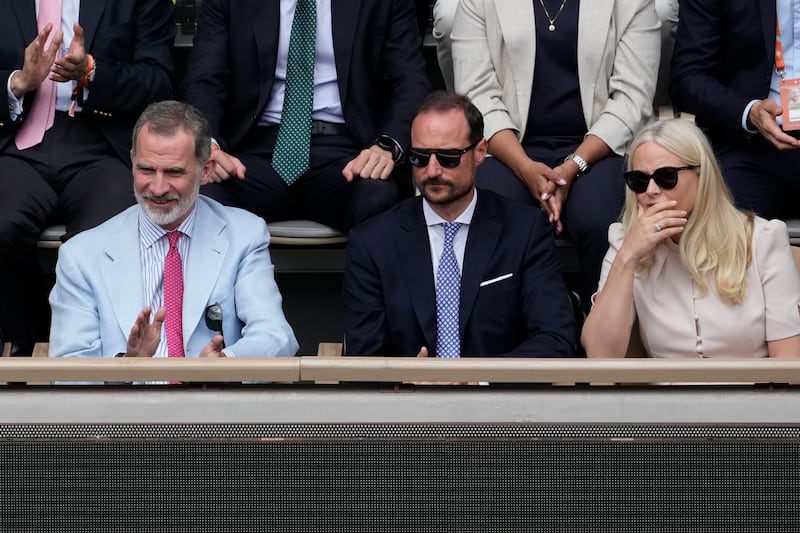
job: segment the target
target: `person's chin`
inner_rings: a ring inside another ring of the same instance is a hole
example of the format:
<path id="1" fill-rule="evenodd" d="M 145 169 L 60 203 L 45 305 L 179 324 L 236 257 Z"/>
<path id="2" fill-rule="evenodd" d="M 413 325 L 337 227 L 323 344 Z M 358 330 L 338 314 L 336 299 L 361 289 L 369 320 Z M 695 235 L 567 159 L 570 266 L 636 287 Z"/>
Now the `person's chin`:
<path id="1" fill-rule="evenodd" d="M 434 185 L 426 185 L 422 191 L 422 195 L 428 200 L 428 202 L 437 204 L 449 202 L 453 196 L 453 191 L 451 186 L 443 184 L 438 184 Z"/>
<path id="2" fill-rule="evenodd" d="M 450 194 L 441 194 L 439 195 L 426 195 L 425 197 L 427 201 L 431 204 L 440 205 L 451 203 L 455 198 Z"/>
<path id="3" fill-rule="evenodd" d="M 174 223 L 179 217 L 178 209 L 174 205 L 168 208 L 164 207 L 154 208 L 151 204 L 144 207 L 145 213 L 151 221 L 157 225 L 164 226 Z"/>

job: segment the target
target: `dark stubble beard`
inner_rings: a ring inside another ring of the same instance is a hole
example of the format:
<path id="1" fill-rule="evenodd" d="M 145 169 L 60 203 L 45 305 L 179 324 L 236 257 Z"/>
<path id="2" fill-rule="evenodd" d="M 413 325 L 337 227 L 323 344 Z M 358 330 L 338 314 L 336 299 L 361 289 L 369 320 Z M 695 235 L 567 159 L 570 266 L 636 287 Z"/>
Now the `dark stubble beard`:
<path id="1" fill-rule="evenodd" d="M 419 182 L 417 186 L 421 194 L 430 204 L 439 205 L 445 205 L 456 201 L 468 195 L 474 187 L 474 180 L 466 184 L 462 187 L 457 187 L 453 181 L 437 177 L 438 178 L 432 178 Z M 436 185 L 449 187 L 449 192 L 433 198 L 428 192 L 426 187 L 430 185 Z"/>

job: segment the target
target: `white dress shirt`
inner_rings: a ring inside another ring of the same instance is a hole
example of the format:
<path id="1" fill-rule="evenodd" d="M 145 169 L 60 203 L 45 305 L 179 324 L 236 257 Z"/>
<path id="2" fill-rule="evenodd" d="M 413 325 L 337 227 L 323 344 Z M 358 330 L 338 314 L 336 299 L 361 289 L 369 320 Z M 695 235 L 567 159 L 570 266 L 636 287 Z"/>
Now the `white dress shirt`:
<path id="1" fill-rule="evenodd" d="M 441 224 L 449 222 L 435 213 L 426 200 L 423 199 L 423 212 L 427 226 L 430 244 L 434 282 L 438 283 L 437 276 L 438 268 L 444 245 L 444 231 Z M 477 190 L 475 190 L 472 200 L 468 206 L 453 222 L 458 222 L 462 224 L 454 238 L 453 246 L 460 273 L 463 272 L 463 266 L 467 239 L 472 218 L 473 218 L 477 197 Z"/>
<path id="2" fill-rule="evenodd" d="M 332 30 L 331 0 L 317 0 L 316 47 L 314 73 L 314 93 L 312 119 L 336 123 L 344 123 L 343 111 L 339 92 L 334 53 Z M 280 123 L 286 82 L 287 61 L 291 31 L 297 0 L 280 0 L 280 25 L 278 50 L 274 81 L 267 105 L 259 121 L 259 125 L 270 125 Z"/>

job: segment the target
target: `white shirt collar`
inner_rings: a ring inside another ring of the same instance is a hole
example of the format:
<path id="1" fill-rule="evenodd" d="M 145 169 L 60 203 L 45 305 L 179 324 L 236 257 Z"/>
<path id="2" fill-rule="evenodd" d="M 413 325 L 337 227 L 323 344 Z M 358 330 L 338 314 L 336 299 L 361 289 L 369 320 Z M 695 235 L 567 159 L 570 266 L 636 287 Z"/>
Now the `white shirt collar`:
<path id="1" fill-rule="evenodd" d="M 150 247 L 159 239 L 165 235 L 169 231 L 152 222 L 141 207 L 139 209 L 139 232 L 141 241 L 146 247 Z M 194 223 L 197 204 L 196 202 L 192 208 L 189 215 L 176 229 L 191 239 Z"/>
<path id="2" fill-rule="evenodd" d="M 423 198 L 423 212 L 425 220 L 427 226 L 432 226 L 442 224 L 448 222 L 435 212 L 426 199 Z M 467 207 L 453 222 L 458 222 L 464 225 L 469 225 L 473 217 L 478 195 L 477 189 L 475 189 L 472 200 Z"/>

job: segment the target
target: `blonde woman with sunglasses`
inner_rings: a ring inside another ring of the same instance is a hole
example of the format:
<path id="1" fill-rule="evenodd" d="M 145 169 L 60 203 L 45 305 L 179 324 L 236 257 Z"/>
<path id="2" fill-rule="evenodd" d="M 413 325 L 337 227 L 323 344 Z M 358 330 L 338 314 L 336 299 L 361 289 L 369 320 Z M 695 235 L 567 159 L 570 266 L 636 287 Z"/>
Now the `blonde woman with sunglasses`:
<path id="1" fill-rule="evenodd" d="M 622 222 L 613 224 L 609 230 L 610 247 L 605 259 L 593 308 L 585 323 L 581 339 L 589 357 L 624 357 L 634 322 L 638 318 L 642 344 L 650 357 L 763 357 L 800 356 L 800 278 L 788 242 L 786 225 L 780 220 L 767 221 L 735 207 L 708 142 L 703 133 L 691 122 L 676 119 L 651 123 L 639 133 L 628 148 L 626 180 L 627 190 Z"/>

